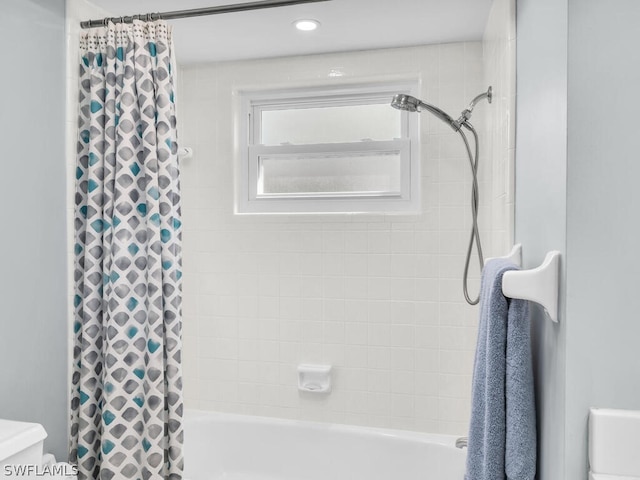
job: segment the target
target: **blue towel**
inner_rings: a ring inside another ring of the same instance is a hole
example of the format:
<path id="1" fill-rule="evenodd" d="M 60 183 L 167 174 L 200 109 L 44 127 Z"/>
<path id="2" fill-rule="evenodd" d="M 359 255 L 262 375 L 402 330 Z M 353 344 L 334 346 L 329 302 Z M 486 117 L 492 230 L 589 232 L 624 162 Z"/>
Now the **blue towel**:
<path id="1" fill-rule="evenodd" d="M 523 300 L 505 298 L 502 292 L 502 277 L 504 272 L 518 268 L 506 259 L 493 259 L 486 263 L 482 272 L 479 329 L 473 376 L 471 418 L 468 443 L 466 480 L 533 480 L 536 472 L 536 429 L 535 406 L 528 312 L 528 303 Z"/>

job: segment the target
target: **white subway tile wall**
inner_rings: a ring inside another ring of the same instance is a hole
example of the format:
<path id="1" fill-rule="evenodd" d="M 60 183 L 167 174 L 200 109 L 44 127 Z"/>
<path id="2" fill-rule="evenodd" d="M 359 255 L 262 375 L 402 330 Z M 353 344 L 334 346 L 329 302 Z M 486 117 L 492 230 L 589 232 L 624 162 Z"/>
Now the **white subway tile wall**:
<path id="1" fill-rule="evenodd" d="M 195 157 L 182 163 L 184 235 L 184 370 L 187 407 L 260 415 L 459 434 L 467 433 L 471 377 L 478 310 L 465 304 L 461 292 L 461 275 L 468 236 L 471 176 L 461 141 L 447 126 L 426 113 L 421 116 L 423 210 L 421 215 L 293 215 L 233 216 L 235 91 L 238 87 L 263 87 L 413 78 L 421 78 L 420 97 L 456 115 L 489 81 L 494 87 L 494 105 L 479 105 L 472 120 L 481 134 L 480 225 L 487 254 L 501 254 L 512 240 L 513 180 L 514 31 L 503 22 L 511 22 L 512 0 L 496 0 L 483 43 L 476 42 L 337 54 L 199 65 L 180 69 L 178 98 L 181 145 L 194 147 Z M 108 15 L 84 0 L 68 0 L 68 163 L 69 285 L 72 293 L 73 202 L 77 103 L 77 21 Z M 300 362 L 333 364 L 333 392 L 325 397 L 297 391 L 297 366 Z M 475 263 L 471 291 L 478 291 L 478 275 Z"/>
<path id="2" fill-rule="evenodd" d="M 457 115 L 475 95 L 484 90 L 482 43 L 475 42 L 396 49 L 189 66 L 180 70 L 179 101 L 182 144 L 194 147 L 195 157 L 182 165 L 184 225 L 184 365 L 186 406 L 248 414 L 460 434 L 467 433 L 472 363 L 476 337 L 477 309 L 466 305 L 462 296 L 461 275 L 468 236 L 471 177 L 462 141 L 444 124 L 425 113 L 421 116 L 423 213 L 415 216 L 383 215 L 297 215 L 233 216 L 234 124 L 236 117 L 234 92 L 248 86 L 272 87 L 305 86 L 310 84 L 417 78 L 421 79 L 421 98 Z M 296 370 L 298 363 L 332 364 L 334 377 L 333 392 L 327 396 L 299 393 Z M 482 104 L 473 120 L 482 135 L 484 159 L 481 169 L 481 227 L 490 252 L 492 165 L 486 153 L 487 136 Z M 477 261 L 473 268 L 472 292 L 478 289 Z M 342 78 L 328 75 L 339 68 Z"/>
<path id="3" fill-rule="evenodd" d="M 483 41 L 484 67 L 485 83 L 493 85 L 494 92 L 493 103 L 487 111 L 488 130 L 490 137 L 486 158 L 492 160 L 494 172 L 490 202 L 491 213 L 492 245 L 498 255 L 509 251 L 513 243 L 513 228 L 515 217 L 514 191 L 515 181 L 515 148 L 516 64 L 516 15 L 515 0 L 494 0 L 488 20 Z"/>

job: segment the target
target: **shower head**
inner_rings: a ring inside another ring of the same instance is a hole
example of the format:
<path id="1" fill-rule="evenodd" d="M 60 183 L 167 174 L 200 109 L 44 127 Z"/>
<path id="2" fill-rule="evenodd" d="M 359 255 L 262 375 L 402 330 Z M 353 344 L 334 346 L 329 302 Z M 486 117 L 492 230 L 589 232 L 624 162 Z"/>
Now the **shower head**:
<path id="1" fill-rule="evenodd" d="M 455 120 L 445 112 L 437 107 L 426 103 L 412 96 L 405 94 L 396 94 L 391 102 L 391 106 L 397 109 L 410 112 L 419 112 L 423 109 L 428 111 L 446 123 L 450 125 L 453 130 L 457 132 L 463 125 L 470 126 L 468 122 L 473 110 L 478 102 L 485 98 L 491 103 L 492 97 L 492 87 L 489 87 L 487 91 L 480 94 L 475 97 L 457 120 Z"/>
<path id="2" fill-rule="evenodd" d="M 412 96 L 404 94 L 398 94 L 393 97 L 391 106 L 397 109 L 410 112 L 419 112 L 423 109 L 428 111 L 452 127 L 456 131 L 460 130 L 460 125 L 448 114 L 435 106 L 428 104 Z"/>
<path id="3" fill-rule="evenodd" d="M 480 269 L 482 269 L 484 262 L 477 220 L 478 214 L 479 194 L 477 174 L 478 168 L 479 146 L 478 134 L 469 121 L 473 110 L 478 102 L 486 98 L 490 104 L 492 99 L 492 89 L 490 86 L 487 91 L 476 96 L 465 110 L 463 110 L 459 118 L 455 120 L 441 109 L 423 102 L 415 97 L 405 94 L 396 94 L 391 102 L 391 106 L 399 110 L 411 112 L 419 112 L 423 109 L 428 111 L 449 125 L 455 132 L 459 133 L 465 144 L 470 163 L 473 182 L 471 198 L 472 202 L 472 225 L 470 242 L 468 246 L 463 274 L 463 291 L 466 301 L 471 305 L 477 304 L 480 299 L 480 295 L 475 299 L 470 298 L 468 292 L 468 274 L 469 264 L 474 243 L 477 250 Z M 473 134 L 475 141 L 475 158 L 472 152 L 465 132 L 461 129 L 463 126 Z"/>
<path id="4" fill-rule="evenodd" d="M 397 109 L 412 112 L 417 112 L 420 110 L 418 108 L 421 102 L 416 98 L 409 95 L 403 94 L 398 94 L 393 97 L 391 106 Z"/>

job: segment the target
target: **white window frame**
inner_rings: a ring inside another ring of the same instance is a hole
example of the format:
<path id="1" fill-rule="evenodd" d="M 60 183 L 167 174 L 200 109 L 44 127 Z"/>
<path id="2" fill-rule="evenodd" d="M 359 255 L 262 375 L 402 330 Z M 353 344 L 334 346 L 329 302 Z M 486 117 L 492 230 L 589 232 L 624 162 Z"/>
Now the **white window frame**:
<path id="1" fill-rule="evenodd" d="M 401 112 L 401 138 L 387 141 L 368 140 L 359 142 L 294 145 L 256 145 L 255 140 L 261 138 L 261 113 L 265 110 L 371 104 L 382 100 L 390 103 L 394 94 L 405 93 L 417 96 L 418 83 L 374 83 L 345 86 L 329 86 L 303 89 L 238 91 L 241 102 L 236 190 L 235 212 L 239 214 L 281 213 L 420 213 L 419 115 Z M 309 156 L 338 154 L 340 153 L 399 153 L 401 163 L 400 192 L 329 194 L 258 194 L 260 156 L 289 156 L 304 154 Z"/>

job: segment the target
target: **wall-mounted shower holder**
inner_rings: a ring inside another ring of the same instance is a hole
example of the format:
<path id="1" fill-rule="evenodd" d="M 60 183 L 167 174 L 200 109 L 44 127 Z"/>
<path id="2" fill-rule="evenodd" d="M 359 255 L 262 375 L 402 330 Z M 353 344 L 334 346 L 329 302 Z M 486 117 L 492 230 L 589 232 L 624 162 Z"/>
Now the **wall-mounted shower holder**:
<path id="1" fill-rule="evenodd" d="M 560 251 L 549 251 L 540 267 L 528 270 L 517 270 L 505 272 L 503 276 L 502 285 L 503 294 L 507 297 L 532 301 L 542 306 L 553 322 L 558 322 L 558 307 L 560 260 Z M 522 244 L 516 244 L 509 255 L 500 258 L 506 258 L 519 267 L 522 263 Z"/>
<path id="2" fill-rule="evenodd" d="M 320 365 L 302 364 L 298 366 L 298 387 L 299 391 L 311 393 L 331 393 L 331 371 L 332 367 L 329 365 Z"/>

